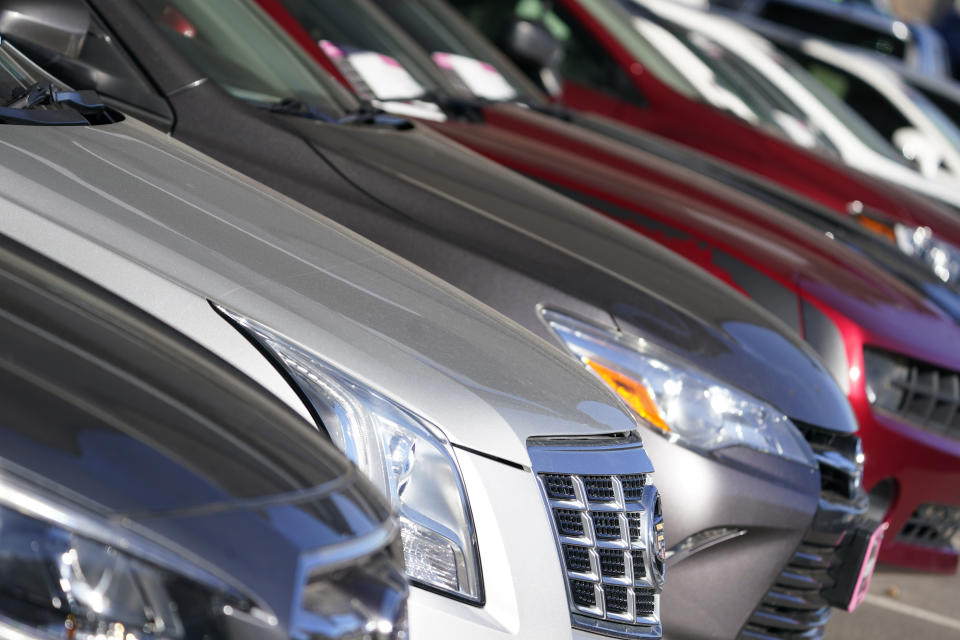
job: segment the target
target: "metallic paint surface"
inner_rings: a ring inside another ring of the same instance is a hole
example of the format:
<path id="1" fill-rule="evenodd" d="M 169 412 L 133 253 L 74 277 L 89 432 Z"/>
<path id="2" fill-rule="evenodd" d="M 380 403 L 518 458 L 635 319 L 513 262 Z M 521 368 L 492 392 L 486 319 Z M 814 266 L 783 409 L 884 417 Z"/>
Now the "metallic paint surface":
<path id="1" fill-rule="evenodd" d="M 573 362 L 473 300 L 313 212 L 297 205 L 146 127 L 129 120 L 109 127 L 60 129 L 8 128 L 0 144 L 4 160 L 0 172 L 6 188 L 3 231 L 17 215 L 53 222 L 195 292 L 283 330 L 289 336 L 324 354 L 329 360 L 440 426 L 453 442 L 526 465 L 525 441 L 529 436 L 627 431 L 635 425 L 611 395 Z M 83 272 L 83 256 L 60 254 L 55 257 Z"/>

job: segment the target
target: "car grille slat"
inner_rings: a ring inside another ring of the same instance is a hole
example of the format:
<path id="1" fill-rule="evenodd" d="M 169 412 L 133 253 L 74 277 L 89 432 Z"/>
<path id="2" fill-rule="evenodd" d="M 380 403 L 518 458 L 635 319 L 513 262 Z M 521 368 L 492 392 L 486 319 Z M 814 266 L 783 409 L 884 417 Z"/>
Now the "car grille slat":
<path id="1" fill-rule="evenodd" d="M 565 473 L 562 464 L 553 463 L 545 468 L 531 445 L 531 458 L 551 517 L 567 579 L 567 587 L 573 626 L 593 632 L 628 638 L 660 638 L 659 602 L 663 573 L 662 561 L 658 555 L 665 551 L 659 497 L 656 487 L 651 484 L 646 473 Z M 578 469 L 586 469 L 591 452 L 589 447 L 570 449 L 565 460 Z M 609 469 L 610 447 L 598 447 L 596 469 Z M 624 453 L 641 447 L 638 440 L 632 440 Z M 619 469 L 629 469 L 628 464 L 620 463 Z"/>
<path id="2" fill-rule="evenodd" d="M 885 407 L 901 419 L 936 433 L 955 439 L 960 439 L 960 372 L 944 369 L 928 363 L 914 360 L 903 360 L 906 364 L 906 377 L 892 380 L 891 384 L 904 393 L 897 408 Z"/>
<path id="3" fill-rule="evenodd" d="M 741 632 L 739 640 L 818 640 L 824 636 L 831 609 L 822 592 L 836 584 L 830 573 L 831 568 L 840 565 L 843 559 L 838 550 L 844 539 L 843 533 L 832 530 L 817 530 L 816 525 L 809 530 L 801 543 Z M 860 490 L 862 467 L 859 461 L 861 452 L 859 440 L 856 436 L 821 429 L 801 423 L 796 423 L 815 453 L 821 472 L 821 510 L 830 510 L 831 506 L 852 504 Z"/>
<path id="4" fill-rule="evenodd" d="M 918 507 L 898 534 L 897 539 L 906 543 L 935 548 L 950 547 L 960 550 L 960 507 L 950 505 L 932 504 L 923 504 Z"/>

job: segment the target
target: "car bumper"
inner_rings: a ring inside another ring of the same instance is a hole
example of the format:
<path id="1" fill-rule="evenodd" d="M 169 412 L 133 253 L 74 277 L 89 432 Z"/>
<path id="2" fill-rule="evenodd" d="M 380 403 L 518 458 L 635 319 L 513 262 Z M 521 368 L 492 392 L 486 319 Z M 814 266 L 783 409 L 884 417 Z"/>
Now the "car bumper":
<path id="1" fill-rule="evenodd" d="M 960 442 L 944 437 L 898 419 L 872 410 L 869 406 L 863 406 L 859 412 L 864 450 L 868 456 L 863 483 L 869 490 L 884 482 L 893 482 L 892 499 L 883 519 L 891 525 L 880 556 L 880 561 L 919 570 L 952 574 L 958 567 L 958 550 L 950 544 L 950 530 L 955 527 L 960 505 Z M 932 517 L 923 517 L 928 506 L 933 504 Z"/>

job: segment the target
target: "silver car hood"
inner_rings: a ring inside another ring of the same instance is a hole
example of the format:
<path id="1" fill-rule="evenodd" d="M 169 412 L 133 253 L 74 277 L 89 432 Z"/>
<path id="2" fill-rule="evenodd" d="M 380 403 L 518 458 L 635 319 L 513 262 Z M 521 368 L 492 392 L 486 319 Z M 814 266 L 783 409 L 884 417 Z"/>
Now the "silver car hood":
<path id="1" fill-rule="evenodd" d="M 527 466 L 526 439 L 546 435 L 588 435 L 630 430 L 637 426 L 617 398 L 565 355 L 477 301 L 339 225 L 136 121 L 97 127 L 1 127 L 0 155 L 0 229 L 197 337 L 209 334 L 209 329 L 190 330 L 176 305 L 151 305 L 151 284 L 158 277 L 267 325 L 437 425 L 453 443 Z M 120 269 L 92 256 L 105 250 L 131 267 Z M 58 241 L 49 240 L 49 230 L 56 230 Z M 79 250 L 90 242 L 98 251 Z M 77 242 L 63 242 L 65 232 Z"/>

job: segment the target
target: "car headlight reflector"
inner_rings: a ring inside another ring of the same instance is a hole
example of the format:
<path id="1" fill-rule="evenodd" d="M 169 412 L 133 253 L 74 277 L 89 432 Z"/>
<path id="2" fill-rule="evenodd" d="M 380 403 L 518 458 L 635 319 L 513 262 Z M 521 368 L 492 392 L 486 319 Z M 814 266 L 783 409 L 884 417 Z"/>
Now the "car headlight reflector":
<path id="1" fill-rule="evenodd" d="M 438 428 L 287 338 L 258 322 L 217 305 L 218 310 L 242 328 L 246 335 L 272 355 L 282 371 L 291 378 L 332 440 L 389 499 L 398 513 L 407 575 L 414 582 L 475 603 L 483 601 L 482 582 L 472 516 L 457 461 L 450 443 Z"/>
<path id="2" fill-rule="evenodd" d="M 782 457 L 815 468 L 817 464 L 812 449 L 789 418 L 767 404 L 725 384 L 686 364 L 643 339 L 608 330 L 554 310 L 542 309 L 541 314 L 545 322 L 566 348 L 626 401 L 629 406 L 655 430 L 678 442 L 702 452 L 711 452 L 734 446 L 741 446 Z"/>
<path id="3" fill-rule="evenodd" d="M 900 251 L 926 264 L 940 280 L 946 283 L 956 283 L 960 275 L 960 249 L 952 244 L 935 237 L 931 229 L 925 226 L 913 227 L 897 223 L 893 226 L 897 245 Z"/>

